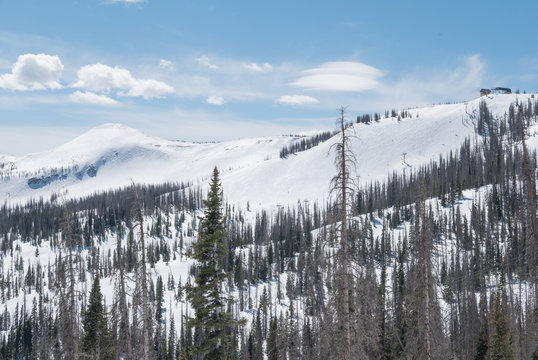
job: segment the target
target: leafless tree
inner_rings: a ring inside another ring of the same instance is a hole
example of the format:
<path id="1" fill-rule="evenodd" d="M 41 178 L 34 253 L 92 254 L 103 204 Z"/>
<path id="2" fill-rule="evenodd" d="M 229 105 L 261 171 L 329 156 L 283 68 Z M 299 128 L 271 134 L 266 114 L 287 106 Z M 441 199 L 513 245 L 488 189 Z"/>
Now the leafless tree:
<path id="1" fill-rule="evenodd" d="M 61 324 L 59 334 L 62 344 L 63 352 L 66 358 L 79 359 L 80 355 L 79 348 L 79 326 L 78 295 L 76 287 L 77 282 L 76 275 L 76 266 L 75 262 L 79 257 L 73 253 L 76 245 L 72 222 L 73 219 L 66 204 L 63 208 L 62 239 L 62 246 L 68 254 L 63 259 L 63 269 L 66 276 L 61 279 L 59 284 L 59 300 L 60 304 L 59 315 Z M 61 252 L 59 257 L 63 258 Z"/>
<path id="2" fill-rule="evenodd" d="M 121 224 L 117 224 L 117 240 L 116 253 L 118 264 L 117 293 L 117 304 L 119 312 L 119 324 L 118 328 L 119 332 L 118 336 L 120 350 L 125 352 L 127 359 L 133 359 L 131 332 L 129 321 L 129 310 L 127 304 L 127 297 L 125 267 L 125 258 L 122 246 L 122 240 L 120 228 Z"/>
<path id="3" fill-rule="evenodd" d="M 353 306 L 351 299 L 351 294 L 353 287 L 353 280 L 351 272 L 349 238 L 349 218 L 351 213 L 350 208 L 354 191 L 354 183 L 350 173 L 356 168 L 356 159 L 351 148 L 351 128 L 346 126 L 345 117 L 346 111 L 345 107 L 340 107 L 337 125 L 339 129 L 338 140 L 330 149 L 335 152 L 335 164 L 337 171 L 331 182 L 331 191 L 335 196 L 335 208 L 337 228 L 340 242 L 340 248 L 337 254 L 337 262 L 335 272 L 336 279 L 335 290 L 333 294 L 334 298 L 336 327 L 334 337 L 339 344 L 334 349 L 333 356 L 339 359 L 348 360 L 352 358 L 352 327 L 351 310 Z"/>
<path id="4" fill-rule="evenodd" d="M 530 348 L 535 348 L 538 353 L 538 347 L 535 346 L 538 341 L 538 331 L 536 327 L 538 323 L 538 305 L 536 305 L 536 297 L 538 294 L 538 234 L 536 214 L 536 175 L 534 174 L 536 167 L 535 163 L 531 169 L 531 162 L 526 144 L 525 137 L 526 133 L 525 128 L 525 122 L 523 119 L 521 129 L 521 134 L 523 157 L 523 169 L 527 194 L 527 214 L 530 233 L 526 242 L 526 252 L 528 255 L 529 273 L 531 281 L 531 290 L 534 294 L 535 310 L 531 315 L 528 322 L 530 327 L 534 327 L 533 331 L 537 334 L 534 338 L 530 336 L 527 340 Z"/>
<path id="5" fill-rule="evenodd" d="M 149 360 L 151 357 L 151 331 L 152 325 L 151 314 L 148 291 L 147 266 L 146 261 L 146 248 L 144 232 L 144 219 L 142 206 L 136 186 L 133 185 L 136 199 L 135 215 L 140 229 L 141 260 L 140 263 L 141 298 L 142 306 L 142 322 L 143 344 L 143 360 Z"/>

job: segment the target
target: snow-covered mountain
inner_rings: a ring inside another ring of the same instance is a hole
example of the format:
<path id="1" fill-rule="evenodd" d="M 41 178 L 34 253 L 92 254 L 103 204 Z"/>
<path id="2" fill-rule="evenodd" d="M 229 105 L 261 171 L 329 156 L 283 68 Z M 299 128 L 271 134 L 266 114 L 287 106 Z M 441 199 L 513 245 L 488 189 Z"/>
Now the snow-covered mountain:
<path id="1" fill-rule="evenodd" d="M 246 339 L 264 305 L 273 314 L 260 321 L 267 326 L 271 316 L 290 316 L 289 327 L 299 334 L 299 328 L 318 316 L 312 309 L 312 296 L 305 287 L 315 283 L 323 289 L 335 280 L 328 269 L 335 265 L 331 257 L 314 261 L 312 254 L 321 241 L 327 254 L 338 251 L 338 245 L 325 239 L 333 220 L 321 220 L 320 210 L 304 213 L 296 203 L 320 201 L 328 198 L 330 180 L 336 172 L 330 147 L 338 140 L 338 135 L 309 149 L 280 158 L 280 150 L 310 137 L 288 135 L 213 143 L 192 143 L 160 139 L 120 124 L 105 124 L 91 130 L 65 144 L 46 152 L 18 157 L 0 156 L 0 203 L 16 204 L 38 197 L 47 198 L 56 193 L 75 198 L 136 183 L 184 182 L 196 186 L 206 184 L 214 166 L 219 167 L 225 196 L 228 203 L 241 205 L 227 214 L 234 261 L 230 260 L 233 276 L 230 294 L 235 300 L 234 314 L 248 321 L 241 341 Z M 451 326 L 454 319 L 464 324 L 465 314 L 455 311 L 454 293 L 472 294 L 473 314 L 477 316 L 477 286 L 474 271 L 482 266 L 475 261 L 485 258 L 484 294 L 491 297 L 501 283 L 500 266 L 502 259 L 525 259 L 509 231 L 526 226 L 522 186 L 506 186 L 518 172 L 512 149 L 519 146 L 519 134 L 515 140 L 506 134 L 501 140 L 508 166 L 495 168 L 507 172 L 505 186 L 488 182 L 474 186 L 467 183 L 463 191 L 447 177 L 437 180 L 443 191 L 426 199 L 436 231 L 431 256 L 435 287 L 443 320 L 437 321 L 447 334 L 464 337 L 475 336 L 464 351 L 472 351 L 476 338 L 475 329 L 459 334 Z M 384 179 L 393 171 L 410 171 L 451 151 L 458 151 L 465 139 L 475 139 L 480 147 L 495 135 L 481 137 L 477 132 L 480 102 L 484 100 L 493 116 L 504 126 L 514 125 L 503 118 L 515 101 L 532 103 L 528 124 L 535 124 L 536 102 L 533 95 L 514 94 L 483 97 L 466 103 L 437 105 L 401 111 L 368 124 L 354 123 L 353 151 L 357 160 L 356 174 L 360 184 Z M 25 208 L 3 207 L 0 219 L 0 297 L 5 310 L 0 313 L 0 336 L 7 337 L 21 325 L 9 320 L 42 302 L 50 314 L 60 313 L 58 295 L 64 287 L 56 278 L 62 276 L 61 260 L 68 248 L 59 239 L 64 239 L 60 203 L 49 207 L 34 203 Z M 128 255 L 127 303 L 135 308 L 137 290 L 136 270 L 140 263 L 137 258 L 140 227 L 132 223 L 130 205 L 120 203 L 121 196 L 94 196 L 88 204 L 80 204 L 73 214 L 74 232 L 82 243 L 77 247 L 78 271 L 76 286 L 79 293 L 88 295 L 92 277 L 100 271 L 103 298 L 111 314 L 118 311 L 114 306 L 118 282 L 117 266 L 118 242 Z M 182 286 L 193 281 L 192 270 L 195 263 L 190 246 L 198 239 L 198 221 L 203 211 L 198 207 L 188 208 L 165 193 L 162 204 L 147 207 L 143 218 L 150 269 L 148 274 L 155 285 L 160 277 L 167 283 L 162 295 L 164 326 L 177 326 L 176 343 L 185 335 L 185 315 L 193 316 L 192 306 L 185 298 Z M 354 220 L 357 239 L 365 240 L 354 251 L 372 259 L 375 277 L 369 282 L 376 295 L 382 276 L 380 255 L 383 251 L 386 262 L 387 298 L 392 300 L 395 283 L 394 271 L 401 271 L 406 285 L 412 278 L 409 254 L 400 257 L 403 247 L 412 246 L 415 220 L 411 215 L 417 196 L 408 202 L 357 215 Z M 530 300 L 530 309 L 536 298 L 521 266 L 509 263 L 510 293 Z M 530 151 L 538 148 L 537 124 L 527 129 L 527 144 Z M 454 285 L 464 273 L 470 290 L 462 289 Z M 477 161 L 472 170 L 477 174 L 487 167 Z M 394 313 L 395 302 L 387 301 L 387 311 Z M 79 299 L 79 310 L 86 307 L 86 296 Z M 491 211 L 500 197 L 505 205 Z M 304 245 L 311 235 L 312 248 Z M 456 165 L 452 163 L 450 172 L 457 173 Z M 522 330 L 517 336 L 527 339 Z M 290 209 L 276 209 L 290 204 Z M 463 156 L 457 163 L 469 160 Z M 277 210 L 264 213 L 260 209 Z M 357 269 L 365 265 L 357 261 Z M 388 323 L 397 324 L 394 317 Z"/>
<path id="2" fill-rule="evenodd" d="M 300 137 L 286 136 L 246 139 L 214 143 L 199 143 L 170 141 L 146 135 L 135 129 L 119 124 L 104 124 L 89 131 L 67 143 L 45 152 L 18 157 L 0 157 L 0 200 L 15 203 L 42 196 L 47 199 L 53 193 L 67 193 L 68 197 L 84 196 L 94 192 L 124 186 L 132 183 L 190 182 L 196 185 L 206 181 L 214 165 L 220 169 L 226 198 L 232 203 L 245 204 L 247 200 L 255 208 L 291 204 L 306 200 L 321 200 L 327 197 L 330 180 L 334 173 L 333 156 L 329 154 L 334 138 L 306 151 L 294 154 L 285 159 L 279 157 L 280 148 L 299 141 Z M 479 101 L 484 98 L 493 115 L 503 115 L 512 101 L 527 101 L 532 95 L 514 94 L 490 96 L 463 103 L 430 106 L 408 110 L 410 117 L 401 118 L 389 117 L 370 124 L 354 124 L 355 136 L 353 147 L 358 165 L 356 173 L 362 183 L 383 178 L 391 171 L 414 167 L 459 147 L 465 138 L 474 135 Z"/>

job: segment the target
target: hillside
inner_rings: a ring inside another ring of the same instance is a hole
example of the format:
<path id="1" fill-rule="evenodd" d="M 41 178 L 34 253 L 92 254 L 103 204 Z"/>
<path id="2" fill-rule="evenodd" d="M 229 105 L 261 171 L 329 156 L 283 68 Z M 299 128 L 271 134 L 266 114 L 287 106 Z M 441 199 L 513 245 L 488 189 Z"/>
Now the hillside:
<path id="1" fill-rule="evenodd" d="M 255 208 L 270 208 L 276 205 L 287 205 L 306 200 L 321 200 L 327 197 L 330 180 L 334 172 L 333 157 L 328 153 L 334 139 L 281 160 L 278 155 L 281 148 L 297 141 L 298 137 L 284 136 L 236 140 L 217 143 L 193 143 L 165 140 L 148 136 L 136 130 L 120 124 L 105 124 L 91 130 L 65 144 L 46 152 L 28 155 L 17 158 L 0 158 L 0 198 L 15 203 L 43 196 L 46 200 L 53 193 L 68 193 L 67 197 L 76 197 L 137 183 L 157 184 L 164 182 L 182 182 L 197 185 L 205 182 L 214 165 L 222 171 L 222 179 L 228 201 L 245 206 L 247 201 Z M 355 124 L 353 147 L 358 165 L 356 173 L 362 183 L 383 179 L 391 172 L 416 167 L 451 151 L 457 150 L 466 138 L 474 136 L 480 100 L 485 100 L 493 115 L 502 116 L 507 112 L 509 104 L 517 99 L 525 103 L 532 95 L 499 95 L 463 103 L 432 106 L 408 110 L 411 116 L 400 120 L 391 117 L 369 124 Z"/>
<path id="2" fill-rule="evenodd" d="M 151 335 L 152 357 L 156 359 L 188 358 L 189 349 L 199 340 L 185 322 L 194 316 L 193 304 L 185 297 L 199 270 L 193 245 L 199 240 L 209 178 L 215 165 L 220 169 L 224 203 L 226 256 L 218 262 L 227 275 L 220 292 L 234 300 L 222 308 L 246 323 L 233 330 L 235 359 L 318 359 L 339 358 L 343 340 L 340 323 L 342 239 L 340 210 L 329 196 L 329 184 L 336 171 L 331 150 L 340 134 L 307 150 L 279 157 L 282 148 L 306 138 L 282 136 L 211 143 L 190 143 L 157 139 L 120 124 L 105 124 L 49 151 L 16 158 L 0 157 L 0 282 L 0 332 L 0 358 L 29 357 L 60 358 L 80 340 L 93 281 L 98 273 L 113 346 L 119 356 L 142 354 L 142 337 L 147 329 Z M 535 197 L 538 101 L 531 95 L 494 95 L 460 104 L 447 104 L 407 110 L 407 116 L 382 118 L 369 124 L 355 123 L 346 130 L 352 137 L 352 149 L 357 161 L 357 196 L 349 197 L 349 270 L 353 331 L 352 358 L 369 359 L 424 358 L 426 333 L 431 339 L 431 354 L 434 359 L 474 359 L 482 352 L 506 346 L 524 360 L 538 350 L 537 286 L 538 272 Z M 142 302 L 142 265 L 147 265 L 149 301 Z M 494 335 L 503 327 L 510 329 L 511 339 Z M 146 307 L 152 312 L 148 326 L 141 320 Z M 525 133 L 528 153 L 523 151 L 521 133 Z"/>

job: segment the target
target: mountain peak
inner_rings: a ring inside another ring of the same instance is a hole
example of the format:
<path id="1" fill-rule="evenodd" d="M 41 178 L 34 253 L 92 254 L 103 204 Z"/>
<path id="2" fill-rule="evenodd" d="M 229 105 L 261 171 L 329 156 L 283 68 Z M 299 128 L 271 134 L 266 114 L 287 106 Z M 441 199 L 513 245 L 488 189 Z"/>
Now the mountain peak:
<path id="1" fill-rule="evenodd" d="M 104 123 L 85 132 L 68 142 L 50 150 L 40 153 L 27 155 L 21 158 L 17 162 L 17 168 L 22 171 L 34 171 L 37 169 L 58 168 L 69 167 L 75 165 L 82 166 L 94 163 L 105 157 L 118 152 L 142 147 L 156 149 L 168 141 L 158 138 L 149 136 L 138 130 L 123 124 L 115 123 Z"/>
<path id="2" fill-rule="evenodd" d="M 56 149 L 63 151 L 75 151 L 92 149 L 94 151 L 100 148 L 121 147 L 137 144 L 135 145 L 158 143 L 162 143 L 164 140 L 147 135 L 140 131 L 123 124 L 117 123 L 105 123 L 91 129 Z"/>
<path id="3" fill-rule="evenodd" d="M 92 129 L 93 130 L 97 130 L 95 129 L 102 130 L 133 130 L 133 128 L 121 123 L 104 123 L 102 124 L 97 126 Z"/>
<path id="4" fill-rule="evenodd" d="M 73 140 L 74 141 L 81 138 L 88 137 L 99 136 L 112 137 L 126 135 L 132 136 L 133 135 L 145 137 L 149 137 L 141 132 L 140 130 L 136 129 L 120 123 L 105 123 L 92 128 Z"/>

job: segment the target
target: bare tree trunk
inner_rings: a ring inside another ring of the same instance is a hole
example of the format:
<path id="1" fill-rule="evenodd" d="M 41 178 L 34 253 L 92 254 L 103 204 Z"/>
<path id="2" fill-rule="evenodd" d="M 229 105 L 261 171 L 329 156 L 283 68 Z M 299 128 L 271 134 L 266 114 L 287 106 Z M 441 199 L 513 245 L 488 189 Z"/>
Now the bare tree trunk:
<path id="1" fill-rule="evenodd" d="M 352 287 L 351 282 L 349 249 L 348 236 L 348 211 L 349 203 L 348 198 L 352 193 L 350 174 L 350 167 L 355 166 L 355 158 L 351 152 L 350 141 L 345 122 L 345 107 L 339 108 L 339 117 L 337 121 L 341 137 L 340 141 L 332 145 L 336 148 L 335 164 L 337 168 L 337 173 L 332 180 L 332 191 L 337 193 L 337 220 L 340 224 L 340 249 L 338 255 L 339 264 L 336 270 L 336 276 L 338 283 L 336 290 L 336 311 L 338 335 L 342 342 L 342 347 L 339 358 L 346 360 L 350 360 L 352 356 L 352 338 L 351 334 L 352 330 L 350 309 L 352 308 L 350 293 Z"/>
<path id="2" fill-rule="evenodd" d="M 73 239 L 74 236 L 71 221 L 71 216 L 64 205 L 63 213 L 64 221 L 62 233 L 63 246 L 68 248 L 67 263 L 63 265 L 67 267 L 67 279 L 69 283 L 67 286 L 67 293 L 61 288 L 60 293 L 61 301 L 64 305 L 61 310 L 62 316 L 62 327 L 61 332 L 64 333 L 63 340 L 65 351 L 70 357 L 77 360 L 80 358 L 78 341 L 79 337 L 78 314 L 76 294 L 76 284 L 75 269 L 73 251 L 74 244 Z"/>
<path id="3" fill-rule="evenodd" d="M 524 119 L 523 121 L 521 134 L 523 155 L 523 164 L 527 191 L 528 213 L 528 219 L 530 227 L 530 238 L 527 242 L 527 256 L 529 256 L 530 272 L 531 278 L 534 284 L 536 288 L 538 275 L 538 261 L 537 257 L 538 247 L 538 232 L 536 228 L 536 202 L 535 185 L 533 181 L 534 175 L 531 173 L 530 162 L 525 140 L 525 134 Z"/>
<path id="4" fill-rule="evenodd" d="M 69 240 L 69 253 L 68 257 L 69 265 L 68 264 L 70 281 L 69 290 L 69 296 L 70 308 L 73 319 L 71 324 L 72 328 L 73 340 L 73 351 L 74 359 L 79 359 L 79 351 L 78 347 L 79 331 L 77 319 L 77 305 L 75 289 L 76 280 L 75 275 L 73 260 L 73 247 L 72 236 L 68 234 Z"/>
<path id="5" fill-rule="evenodd" d="M 133 359 L 129 318 L 129 313 L 126 299 L 125 276 L 125 272 L 124 268 L 125 264 L 125 260 L 121 243 L 121 236 L 118 228 L 117 233 L 117 252 L 119 268 L 119 292 L 120 322 L 119 329 L 120 333 L 119 336 L 123 343 L 122 345 L 126 351 L 126 359 L 131 360 Z"/>
<path id="6" fill-rule="evenodd" d="M 422 259 L 423 263 L 424 283 L 424 294 L 425 328 L 424 334 L 425 348 L 425 360 L 431 360 L 431 332 L 430 309 L 429 285 L 430 281 L 429 277 L 431 269 L 431 253 L 425 249 L 429 249 L 427 242 L 429 241 L 427 233 L 428 230 L 426 226 L 427 217 L 426 215 L 425 202 L 422 205 L 422 223 L 421 225 L 422 229 L 421 233 L 423 254 Z"/>
<path id="7" fill-rule="evenodd" d="M 350 313 L 350 295 L 349 272 L 349 253 L 348 244 L 347 201 L 348 173 L 345 154 L 346 154 L 345 128 L 344 119 L 345 110 L 342 106 L 340 110 L 340 123 L 342 136 L 341 149 L 342 156 L 341 167 L 342 180 L 341 184 L 342 202 L 342 226 L 341 237 L 342 275 L 343 306 L 343 323 L 345 334 L 345 340 L 344 360 L 351 359 L 351 336 Z"/>
<path id="8" fill-rule="evenodd" d="M 526 252 L 528 259 L 529 268 L 532 290 L 535 296 L 538 294 L 538 230 L 536 224 L 536 195 L 535 184 L 532 179 L 535 179 L 534 169 L 531 170 L 530 161 L 525 139 L 525 120 L 523 120 L 521 133 L 523 156 L 523 163 L 527 193 L 528 219 L 530 227 L 531 236 L 527 239 Z M 538 311 L 534 311 L 534 318 L 531 322 L 538 323 Z M 538 342 L 538 334 L 536 337 Z"/>
<path id="9" fill-rule="evenodd" d="M 142 207 L 135 186 L 135 192 L 137 200 L 137 219 L 139 223 L 140 229 L 141 259 L 141 278 L 142 304 L 143 320 L 142 318 L 143 326 L 143 360 L 150 360 L 151 337 L 150 333 L 151 327 L 151 314 L 149 308 L 149 302 L 147 278 L 146 257 L 143 216 Z"/>

